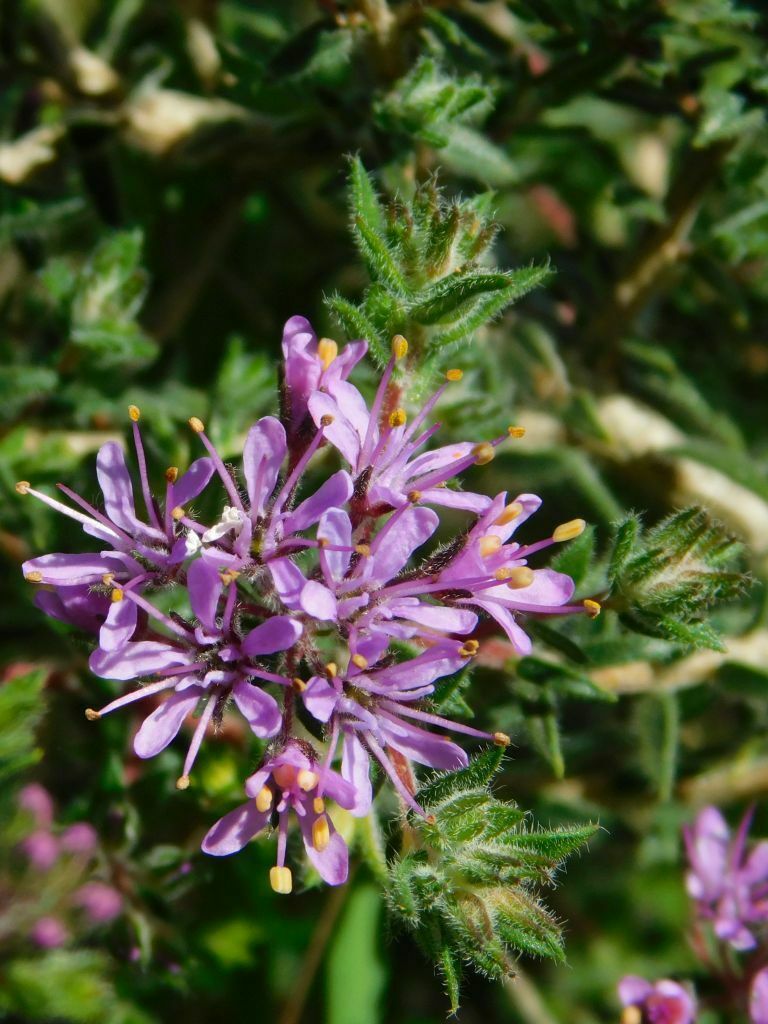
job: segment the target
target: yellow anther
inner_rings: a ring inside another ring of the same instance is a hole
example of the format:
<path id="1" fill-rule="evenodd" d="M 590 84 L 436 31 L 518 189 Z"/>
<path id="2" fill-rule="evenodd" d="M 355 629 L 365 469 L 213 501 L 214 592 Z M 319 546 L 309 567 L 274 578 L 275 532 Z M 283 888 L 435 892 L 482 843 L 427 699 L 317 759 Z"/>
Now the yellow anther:
<path id="1" fill-rule="evenodd" d="M 323 369 L 327 370 L 336 358 L 338 354 L 338 345 L 335 340 L 328 338 L 321 338 L 318 343 L 317 352 L 318 357 L 323 365 Z"/>
<path id="2" fill-rule="evenodd" d="M 293 688 L 296 692 L 301 692 L 306 689 L 307 685 L 305 681 L 298 677 L 294 677 L 292 680 L 292 684 Z"/>
<path id="3" fill-rule="evenodd" d="M 168 483 L 174 484 L 177 481 L 179 471 L 178 468 L 174 466 L 171 466 L 166 469 L 165 473 L 165 477 Z"/>
<path id="4" fill-rule="evenodd" d="M 417 490 L 413 490 L 408 493 L 408 499 L 410 502 L 415 504 L 421 501 L 422 497 L 422 493 Z"/>
<path id="5" fill-rule="evenodd" d="M 493 525 L 498 526 L 506 525 L 520 516 L 524 509 L 522 504 L 518 502 L 513 502 L 506 506 L 500 514 L 494 521 Z"/>
<path id="6" fill-rule="evenodd" d="M 197 433 L 201 433 L 205 431 L 205 426 L 202 420 L 197 417 L 192 416 L 188 421 L 189 425 L 193 431 Z"/>
<path id="7" fill-rule="evenodd" d="M 15 489 L 18 494 L 22 495 L 26 495 L 29 491 L 31 487 L 30 481 L 22 480 L 15 483 Z"/>
<path id="8" fill-rule="evenodd" d="M 313 804 L 313 809 L 316 814 L 320 814 L 324 813 L 325 809 L 325 803 L 322 797 L 314 797 Z"/>
<path id="9" fill-rule="evenodd" d="M 325 549 L 329 546 L 330 542 L 327 538 L 321 537 L 317 537 L 317 541 L 319 549 Z"/>
<path id="10" fill-rule="evenodd" d="M 171 514 L 172 518 L 177 521 L 183 519 L 186 514 L 185 509 L 181 506 L 177 506 L 172 509 Z"/>
<path id="11" fill-rule="evenodd" d="M 300 789 L 305 792 L 309 792 L 315 788 L 316 788 L 319 781 L 319 776 L 313 771 L 307 769 L 303 769 L 298 772 L 296 781 Z"/>
<path id="12" fill-rule="evenodd" d="M 114 573 L 107 573 L 102 576 L 102 583 L 106 586 L 111 586 L 114 581 Z"/>
<path id="13" fill-rule="evenodd" d="M 602 607 L 600 603 L 591 599 L 585 599 L 583 602 L 584 609 L 590 618 L 596 618 L 601 613 Z"/>
<path id="14" fill-rule="evenodd" d="M 334 417 L 330 414 L 326 414 L 321 416 L 320 423 L 322 427 L 327 427 L 331 425 L 334 421 Z"/>
<path id="15" fill-rule="evenodd" d="M 333 662 L 330 662 L 325 665 L 325 671 L 329 678 L 333 678 L 338 675 L 338 671 L 337 664 Z"/>
<path id="16" fill-rule="evenodd" d="M 38 583 L 42 582 L 43 576 L 42 572 L 36 570 L 30 572 L 25 575 L 25 579 L 29 582 L 34 583 Z"/>
<path id="17" fill-rule="evenodd" d="M 140 410 L 138 406 L 131 404 L 128 408 L 128 413 L 131 420 L 135 422 L 139 421 L 141 414 Z"/>
<path id="18" fill-rule="evenodd" d="M 453 368 L 446 371 L 445 376 L 446 380 L 450 382 L 456 382 L 460 381 L 463 377 L 463 371 L 457 368 Z"/>
<path id="19" fill-rule="evenodd" d="M 496 570 L 494 574 L 495 579 L 502 582 L 510 579 L 513 573 L 513 569 L 503 567 Z"/>
<path id="20" fill-rule="evenodd" d="M 472 658 L 478 653 L 480 645 L 476 640 L 467 640 L 459 649 L 458 653 L 465 658 Z"/>
<path id="21" fill-rule="evenodd" d="M 481 557 L 485 558 L 498 553 L 502 546 L 502 542 L 501 538 L 493 534 L 489 534 L 481 538 L 479 542 L 479 550 Z"/>
<path id="22" fill-rule="evenodd" d="M 255 798 L 255 803 L 258 811 L 264 813 L 272 806 L 273 796 L 271 789 L 267 786 L 263 786 Z"/>
<path id="23" fill-rule="evenodd" d="M 355 551 L 360 555 L 364 557 L 369 557 L 371 553 L 370 545 L 362 543 L 355 545 Z"/>
<path id="24" fill-rule="evenodd" d="M 575 519 L 559 525 L 554 531 L 552 535 L 552 540 L 559 543 L 571 540 L 581 535 L 586 527 L 586 522 L 582 519 Z"/>
<path id="25" fill-rule="evenodd" d="M 189 788 L 190 782 L 190 777 L 187 775 L 181 775 L 176 781 L 176 788 L 183 791 Z"/>
<path id="26" fill-rule="evenodd" d="M 481 442 L 472 448 L 472 453 L 475 458 L 476 465 L 485 465 L 494 459 L 495 455 L 494 447 L 488 442 Z"/>
<path id="27" fill-rule="evenodd" d="M 527 588 L 533 583 L 535 578 L 533 570 L 525 566 L 521 566 L 510 569 L 510 574 L 507 580 L 507 586 L 512 590 Z"/>
<path id="28" fill-rule="evenodd" d="M 509 746 L 511 741 L 509 736 L 502 732 L 495 732 L 493 735 L 493 742 L 497 745 L 503 747 Z"/>
<path id="29" fill-rule="evenodd" d="M 113 603 L 117 603 L 121 602 L 124 598 L 124 591 L 119 588 L 114 588 L 111 593 L 111 600 Z"/>
<path id="30" fill-rule="evenodd" d="M 88 707 L 85 711 L 85 716 L 87 720 L 92 721 L 96 721 L 100 719 L 102 715 L 98 711 Z"/>
<path id="31" fill-rule="evenodd" d="M 389 416 L 389 423 L 392 428 L 403 426 L 407 421 L 407 413 L 401 408 L 396 408 Z"/>
<path id="32" fill-rule="evenodd" d="M 628 1006 L 623 1009 L 620 1020 L 620 1024 L 642 1024 L 643 1018 L 643 1014 L 641 1008 L 636 1005 Z"/>
<path id="33" fill-rule="evenodd" d="M 508 427 L 508 432 L 509 436 L 515 439 L 519 439 L 525 436 L 526 432 L 526 428 L 522 426 L 516 425 L 512 425 Z"/>
<path id="34" fill-rule="evenodd" d="M 428 814 L 425 819 L 426 823 L 430 825 L 435 825 L 437 820 L 436 816 L 433 814 Z"/>
<path id="35" fill-rule="evenodd" d="M 363 670 L 367 669 L 369 663 L 366 657 L 358 653 L 351 656 L 351 660 L 354 665 L 360 669 Z"/>
<path id="36" fill-rule="evenodd" d="M 270 869 L 269 874 L 269 878 L 271 887 L 275 893 L 286 895 L 291 893 L 292 889 L 292 874 L 290 868 L 275 866 Z"/>
<path id="37" fill-rule="evenodd" d="M 229 569 L 221 572 L 220 574 L 220 578 L 225 587 L 229 585 L 240 576 L 240 571 L 233 569 Z"/>
<path id="38" fill-rule="evenodd" d="M 392 354 L 395 359 L 399 360 L 405 357 L 408 351 L 409 346 L 405 337 L 399 334 L 397 334 L 392 338 L 391 347 Z"/>
<path id="39" fill-rule="evenodd" d="M 314 821 L 312 828 L 312 842 L 314 847 L 318 852 L 322 852 L 328 847 L 330 840 L 330 831 L 327 817 L 323 814 Z"/>

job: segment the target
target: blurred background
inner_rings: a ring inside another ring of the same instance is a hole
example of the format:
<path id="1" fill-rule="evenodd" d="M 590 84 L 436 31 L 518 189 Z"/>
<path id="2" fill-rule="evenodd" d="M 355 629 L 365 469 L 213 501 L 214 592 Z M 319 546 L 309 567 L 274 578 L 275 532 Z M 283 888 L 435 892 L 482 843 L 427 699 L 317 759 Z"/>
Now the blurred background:
<path id="1" fill-rule="evenodd" d="M 200 754 L 197 784 L 182 795 L 173 789 L 182 758 L 176 745 L 146 764 L 131 755 L 131 714 L 91 725 L 81 711 L 108 699 L 109 685 L 88 675 L 86 642 L 40 614 L 18 567 L 27 556 L 79 544 L 76 526 L 13 491 L 20 478 L 49 490 L 60 480 L 93 498 L 95 451 L 107 439 L 125 437 L 128 403 L 138 406 L 155 474 L 198 456 L 185 421 L 200 415 L 225 457 L 235 459 L 252 420 L 276 409 L 275 370 L 283 322 L 294 313 L 309 316 L 321 336 L 356 337 L 337 299 L 360 303 L 384 333 L 387 295 L 356 250 L 347 187 L 350 154 L 359 154 L 381 194 L 407 200 L 435 174 L 447 203 L 462 195 L 500 228 L 484 264 L 506 268 L 550 265 L 546 280 L 511 308 L 493 307 L 450 360 L 467 372 L 442 409 L 447 431 L 458 439 L 520 422 L 528 431 L 483 471 L 482 489 L 538 492 L 546 499 L 536 532 L 580 515 L 595 526 L 570 566 L 587 596 L 600 589 L 612 524 L 634 508 L 651 524 L 685 505 L 703 505 L 747 546 L 740 565 L 753 579 L 746 593 L 705 613 L 724 649 L 697 649 L 701 636 L 651 626 L 638 593 L 588 629 L 580 622 L 542 639 L 575 661 L 567 670 L 545 656 L 517 661 L 506 644 L 486 644 L 469 699 L 479 724 L 503 728 L 514 740 L 498 788 L 545 824 L 598 820 L 603 828 L 545 896 L 565 925 L 567 964 L 520 960 L 518 979 L 493 983 L 469 976 L 460 1020 L 545 1024 L 619 1021 L 616 983 L 624 973 L 693 978 L 698 969 L 685 935 L 691 913 L 684 886 L 679 829 L 703 804 L 719 804 L 731 819 L 768 789 L 768 644 L 764 585 L 768 544 L 768 136 L 765 123 L 767 22 L 761 6 L 717 0 L 444 0 L 424 1 L 0 0 L 0 594 L 0 1015 L 4 1020 L 147 1024 L 172 1019 L 347 1024 L 438 1024 L 448 1007 L 432 965 L 389 920 L 361 841 L 349 886 L 278 898 L 266 884 L 272 849 L 262 842 L 221 863 L 198 853 L 203 832 L 236 801 L 258 752 L 234 724 Z M 759 806 L 755 832 L 766 833 L 768 818 Z M 712 1009 L 703 1021 L 734 1020 Z"/>

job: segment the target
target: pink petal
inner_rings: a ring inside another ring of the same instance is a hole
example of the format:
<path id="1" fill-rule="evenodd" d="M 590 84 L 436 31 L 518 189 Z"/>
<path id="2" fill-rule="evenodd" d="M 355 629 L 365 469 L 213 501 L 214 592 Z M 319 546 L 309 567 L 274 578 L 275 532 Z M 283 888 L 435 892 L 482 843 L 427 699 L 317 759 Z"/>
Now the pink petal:
<path id="1" fill-rule="evenodd" d="M 329 589 L 319 582 L 311 580 L 303 586 L 300 597 L 300 605 L 303 611 L 307 614 L 321 621 L 337 621 L 337 604 L 335 596 Z"/>
<path id="2" fill-rule="evenodd" d="M 329 508 L 322 515 L 319 521 L 317 532 L 317 538 L 335 546 L 344 547 L 351 547 L 352 529 L 351 522 L 346 512 L 339 508 Z M 351 558 L 351 551 L 326 551 L 324 556 L 334 580 L 340 581 L 348 569 Z"/>
<path id="3" fill-rule="evenodd" d="M 356 467 L 362 442 L 360 437 L 352 425 L 346 418 L 337 404 L 331 396 L 317 391 L 310 397 L 308 405 L 311 416 L 317 427 L 321 427 L 323 418 L 331 417 L 331 421 L 326 425 L 322 427 L 324 437 L 337 448 L 351 467 Z"/>
<path id="4" fill-rule="evenodd" d="M 137 520 L 131 479 L 125 461 L 125 457 L 122 447 L 116 442 L 108 442 L 99 449 L 96 464 L 98 481 L 104 497 L 105 508 L 108 518 L 117 525 L 132 535 L 142 530 L 142 524 Z"/>
<path id="5" fill-rule="evenodd" d="M 376 535 L 371 546 L 372 554 L 367 569 L 372 578 L 388 581 L 398 574 L 408 561 L 414 551 L 428 540 L 436 529 L 440 519 L 432 509 L 413 507 L 404 511 L 393 528 Z"/>
<path id="6" fill-rule="evenodd" d="M 110 602 L 108 614 L 99 632 L 99 643 L 101 648 L 106 651 L 116 651 L 125 645 L 130 639 L 136 628 L 138 608 L 131 600 L 124 599 L 118 602 Z"/>
<path id="7" fill-rule="evenodd" d="M 618 989 L 618 994 L 623 1006 L 638 1006 L 642 1004 L 647 997 L 653 990 L 653 986 L 646 980 L 641 977 L 632 975 L 627 975 L 619 982 Z"/>
<path id="8" fill-rule="evenodd" d="M 383 718 L 380 722 L 381 733 L 387 744 L 418 763 L 438 769 L 452 771 L 468 765 L 468 756 L 464 750 L 448 738 L 439 734 L 430 732 L 409 723 L 397 722 Z"/>
<path id="9" fill-rule="evenodd" d="M 321 677 L 314 676 L 310 679 L 307 686 L 302 693 L 302 698 L 305 705 L 310 714 L 319 721 L 324 723 L 329 720 L 339 701 L 339 694 L 329 681 Z"/>
<path id="10" fill-rule="evenodd" d="M 212 635 L 221 633 L 216 621 L 217 608 L 224 586 L 219 573 L 215 566 L 205 559 L 199 558 L 190 565 L 187 575 L 187 581 L 191 606 L 193 611 L 208 633 Z"/>
<path id="11" fill-rule="evenodd" d="M 319 488 L 316 492 L 304 501 L 285 519 L 284 526 L 286 534 L 290 534 L 304 530 L 318 521 L 327 509 L 345 504 L 352 495 L 353 487 L 351 478 L 346 471 L 342 470 L 329 477 Z"/>
<path id="12" fill-rule="evenodd" d="M 317 817 L 309 814 L 300 819 L 300 825 L 308 858 L 323 879 L 327 884 L 335 886 L 345 882 L 348 875 L 348 851 L 347 844 L 334 828 L 332 821 L 328 818 L 330 837 L 328 845 L 321 851 L 316 850 L 312 841 L 312 826 Z"/>

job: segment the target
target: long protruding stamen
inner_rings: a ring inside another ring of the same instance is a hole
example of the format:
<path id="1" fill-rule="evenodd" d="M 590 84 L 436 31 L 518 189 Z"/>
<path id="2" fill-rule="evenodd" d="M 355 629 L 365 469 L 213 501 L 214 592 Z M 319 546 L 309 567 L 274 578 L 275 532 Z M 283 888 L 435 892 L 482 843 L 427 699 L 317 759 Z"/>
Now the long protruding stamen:
<path id="1" fill-rule="evenodd" d="M 189 641 L 192 633 L 191 627 L 185 627 L 159 610 L 142 596 L 131 590 L 126 589 L 118 592 L 146 611 L 150 616 L 163 625 L 169 630 L 184 640 Z M 113 590 L 113 599 L 115 593 Z"/>
<path id="2" fill-rule="evenodd" d="M 89 720 L 94 721 L 120 708 L 171 687 L 176 684 L 167 679 L 162 680 L 152 683 L 117 698 L 100 709 L 96 710 L 89 708 L 84 713 Z"/>
<path id="3" fill-rule="evenodd" d="M 458 732 L 477 738 L 488 740 L 498 745 L 505 746 L 509 744 L 509 738 L 504 734 L 498 732 L 490 733 L 459 722 L 455 722 L 437 715 L 384 699 L 379 702 L 379 707 L 389 713 L 387 717 L 394 721 L 400 716 L 407 717 L 451 731 Z"/>
<path id="4" fill-rule="evenodd" d="M 558 526 L 550 537 L 538 542 L 519 548 L 518 557 L 525 558 L 532 554 L 545 549 L 555 544 L 569 541 L 581 535 L 586 527 L 584 519 L 575 519 Z"/>
<path id="5" fill-rule="evenodd" d="M 291 678 L 259 668 L 248 665 L 248 674 L 257 678 L 280 685 L 288 687 L 292 687 L 295 683 Z"/>
<path id="6" fill-rule="evenodd" d="M 319 770 L 319 778 L 317 790 L 317 797 L 322 798 L 324 794 L 328 773 L 334 757 L 340 736 L 340 732 L 337 717 L 334 715 L 331 725 L 331 735 L 329 741 L 327 753 Z"/>
<path id="7" fill-rule="evenodd" d="M 214 690 L 211 694 L 197 724 L 184 762 L 182 775 L 176 783 L 177 788 L 184 789 L 188 787 L 190 774 L 201 745 L 203 738 L 216 706 L 218 697 L 218 692 Z"/>
<path id="8" fill-rule="evenodd" d="M 151 492 L 148 476 L 146 458 L 138 422 L 141 414 L 137 406 L 131 405 L 128 410 L 132 425 L 133 436 L 142 493 L 147 513 L 153 525 L 162 532 L 163 528 L 157 513 L 156 507 Z"/>
<path id="9" fill-rule="evenodd" d="M 24 495 L 29 494 L 36 498 L 53 509 L 78 522 L 82 525 L 92 526 L 99 525 L 107 529 L 117 541 L 122 539 L 132 544 L 132 539 L 81 499 L 78 503 L 84 505 L 89 508 L 92 514 L 86 516 L 72 508 L 34 488 L 26 481 L 20 481 L 16 486 L 17 492 Z M 70 489 L 65 490 L 63 485 L 58 485 L 66 494 Z"/>
<path id="10" fill-rule="evenodd" d="M 509 438 L 509 433 L 503 435 L 488 442 L 481 442 L 473 447 L 470 453 L 462 458 L 456 459 L 453 465 L 432 472 L 412 482 L 413 489 L 422 490 L 433 488 L 446 481 L 473 465 L 485 465 L 494 458 L 495 448 Z"/>
<path id="11" fill-rule="evenodd" d="M 238 594 L 237 585 L 233 576 L 229 576 L 228 589 L 222 623 L 222 634 L 227 635 L 230 631 L 236 602 Z M 226 579 L 222 574 L 222 580 Z"/>
<path id="12" fill-rule="evenodd" d="M 202 421 L 196 417 L 191 417 L 188 422 L 193 431 L 198 434 L 202 442 L 209 454 L 233 504 L 240 511 L 245 513 L 242 501 L 231 475 L 215 447 L 205 433 L 205 427 Z"/>
<path id="13" fill-rule="evenodd" d="M 365 740 L 370 750 L 379 762 L 403 800 L 409 807 L 423 818 L 428 819 L 428 815 L 405 786 L 385 752 L 370 733 L 365 733 Z"/>
<path id="14" fill-rule="evenodd" d="M 291 494 L 309 462 L 323 441 L 323 431 L 321 426 L 318 430 L 290 473 L 275 500 L 273 507 L 274 513 L 280 513 L 284 504 Z"/>
<path id="15" fill-rule="evenodd" d="M 402 335 L 396 335 L 392 341 L 392 354 L 384 370 L 372 404 L 367 428 L 356 469 L 357 473 L 361 472 L 370 462 L 373 439 L 379 420 L 385 396 L 397 361 L 405 356 L 408 350 L 408 343 Z"/>
<path id="16" fill-rule="evenodd" d="M 60 491 L 83 509 L 93 519 L 98 523 L 115 534 L 128 543 L 135 547 L 137 542 L 132 536 L 99 511 L 95 507 L 66 485 L 60 482 L 55 485 Z M 61 505 L 59 510 L 66 510 L 66 506 Z M 35 493 L 31 489 L 29 493 Z"/>

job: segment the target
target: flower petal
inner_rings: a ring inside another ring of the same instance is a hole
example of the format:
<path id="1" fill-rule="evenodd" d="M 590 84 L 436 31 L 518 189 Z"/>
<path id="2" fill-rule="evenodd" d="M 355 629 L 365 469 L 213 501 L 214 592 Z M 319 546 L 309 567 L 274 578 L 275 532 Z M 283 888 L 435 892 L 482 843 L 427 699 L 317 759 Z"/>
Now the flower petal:
<path id="1" fill-rule="evenodd" d="M 387 744 L 418 763 L 442 770 L 452 771 L 466 766 L 469 762 L 466 752 L 449 738 L 437 733 L 433 733 L 412 724 L 388 719 L 380 719 L 380 730 Z"/>
<path id="2" fill-rule="evenodd" d="M 316 676 L 311 678 L 301 695 L 304 703 L 311 715 L 319 721 L 324 723 L 329 720 L 339 701 L 339 694 L 329 681 L 320 676 Z"/>
<path id="3" fill-rule="evenodd" d="M 370 777 L 370 761 L 368 753 L 359 738 L 353 731 L 344 729 L 344 733 L 341 774 L 354 788 L 356 796 L 355 803 L 349 809 L 354 816 L 364 816 L 369 812 L 372 801 L 372 787 Z"/>
<path id="4" fill-rule="evenodd" d="M 96 462 L 97 478 L 104 497 L 106 513 L 110 520 L 130 534 L 141 532 L 143 528 L 136 516 L 132 482 L 125 461 L 125 457 L 122 447 L 116 442 L 108 442 L 99 449 Z"/>
<path id="5" fill-rule="evenodd" d="M 332 475 L 320 486 L 316 492 L 300 504 L 284 521 L 284 528 L 287 535 L 304 530 L 318 521 L 326 510 L 343 505 L 351 497 L 353 489 L 352 479 L 346 471 L 342 470 Z"/>
<path id="6" fill-rule="evenodd" d="M 205 559 L 199 558 L 190 565 L 187 575 L 187 583 L 192 610 L 210 635 L 220 634 L 220 629 L 217 625 L 216 616 L 219 600 L 224 586 L 219 573 L 215 566 Z"/>
<path id="7" fill-rule="evenodd" d="M 335 596 L 327 587 L 317 581 L 311 580 L 303 586 L 300 597 L 300 607 L 307 614 L 321 621 L 337 621 L 337 604 Z"/>
<path id="8" fill-rule="evenodd" d="M 430 509 L 419 507 L 410 507 L 401 514 L 397 523 L 389 530 L 384 529 L 375 537 L 371 546 L 372 555 L 366 567 L 371 578 L 383 581 L 389 581 L 401 571 L 415 550 L 427 541 L 435 531 L 439 522 L 437 514 Z"/>
<path id="9" fill-rule="evenodd" d="M 342 508 L 328 508 L 320 517 L 317 530 L 317 538 L 337 547 L 351 547 L 352 531 L 351 522 L 348 515 Z M 349 567 L 351 556 L 351 551 L 336 551 L 326 550 L 323 556 L 334 581 L 340 581 Z"/>
<path id="10" fill-rule="evenodd" d="M 115 651 L 106 651 L 98 649 L 90 656 L 89 665 L 91 672 L 103 678 L 122 680 L 128 680 L 160 672 L 167 668 L 194 663 L 194 653 L 157 641 L 139 641 L 129 643 Z"/>
<path id="11" fill-rule="evenodd" d="M 264 515 L 266 502 L 273 493 L 281 467 L 287 452 L 286 431 L 277 418 L 266 416 L 251 427 L 245 443 L 243 455 L 243 466 L 252 515 Z"/>
<path id="12" fill-rule="evenodd" d="M 312 827 L 317 816 L 309 813 L 299 820 L 307 857 L 327 884 L 335 886 L 345 882 L 348 875 L 348 851 L 347 844 L 335 829 L 330 817 L 326 815 L 330 834 L 330 838 L 326 847 L 321 851 L 317 850 L 313 844 Z"/>
<path id="13" fill-rule="evenodd" d="M 248 801 L 227 814 L 214 824 L 202 841 L 201 848 L 205 853 L 215 856 L 225 856 L 238 852 L 259 832 L 267 825 L 271 811 L 258 811 L 254 801 Z"/>
<path id="14" fill-rule="evenodd" d="M 233 689 L 232 696 L 239 709 L 248 722 L 250 727 L 254 734 L 260 737 L 267 737 L 275 735 L 279 731 L 282 721 L 282 717 L 277 703 L 273 697 L 266 693 L 259 687 L 246 682 L 238 682 Z"/>
<path id="15" fill-rule="evenodd" d="M 132 601 L 124 599 L 118 602 L 110 602 L 108 614 L 99 632 L 99 646 L 106 651 L 117 651 L 129 641 L 136 628 L 138 608 Z"/>
<path id="16" fill-rule="evenodd" d="M 645 979 L 639 976 L 629 975 L 621 979 L 618 986 L 618 994 L 623 1006 L 630 1006 L 641 1005 L 647 997 L 653 990 L 653 986 Z"/>
<path id="17" fill-rule="evenodd" d="M 203 457 L 193 462 L 186 471 L 170 488 L 172 507 L 183 506 L 198 496 L 207 485 L 215 471 L 214 465 L 211 459 L 207 457 Z"/>
<path id="18" fill-rule="evenodd" d="M 250 631 L 243 640 L 240 645 L 242 652 L 250 657 L 258 655 L 266 655 L 289 649 L 299 638 L 302 633 L 302 626 L 298 621 L 288 616 L 274 616 Z"/>
<path id="19" fill-rule="evenodd" d="M 159 707 L 144 720 L 134 739 L 134 752 L 141 758 L 146 759 L 154 756 L 167 747 L 177 735 L 186 716 L 194 711 L 198 701 L 203 692 L 201 688 L 196 687 L 179 692 L 175 692 Z"/>

